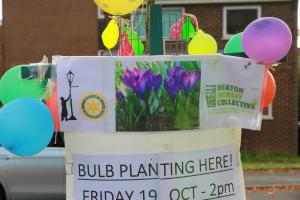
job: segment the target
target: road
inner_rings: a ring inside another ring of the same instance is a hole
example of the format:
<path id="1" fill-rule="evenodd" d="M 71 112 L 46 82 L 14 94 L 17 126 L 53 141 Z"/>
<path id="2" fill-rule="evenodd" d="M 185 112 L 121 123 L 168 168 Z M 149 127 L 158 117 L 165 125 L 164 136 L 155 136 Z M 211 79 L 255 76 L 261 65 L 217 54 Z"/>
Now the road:
<path id="1" fill-rule="evenodd" d="M 270 170 L 268 171 L 249 171 L 245 172 L 245 184 L 248 189 L 247 196 L 247 200 L 300 200 L 300 170 L 294 170 L 274 171 Z"/>

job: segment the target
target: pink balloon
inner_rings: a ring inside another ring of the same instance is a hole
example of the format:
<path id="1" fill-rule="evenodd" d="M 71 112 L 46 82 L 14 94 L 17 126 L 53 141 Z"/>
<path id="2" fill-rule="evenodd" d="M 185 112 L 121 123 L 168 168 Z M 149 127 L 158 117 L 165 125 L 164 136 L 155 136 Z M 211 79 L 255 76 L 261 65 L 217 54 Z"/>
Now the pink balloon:
<path id="1" fill-rule="evenodd" d="M 118 52 L 118 56 L 134 56 L 135 54 L 133 49 L 132 46 L 131 46 L 127 36 L 125 33 L 122 33 L 122 38 L 121 47 L 120 47 Z"/>
<path id="2" fill-rule="evenodd" d="M 185 16 L 184 15 L 180 17 L 176 24 L 173 24 L 170 29 L 170 38 L 173 40 L 181 40 L 182 36 L 182 28 L 185 18 Z"/>
<path id="3" fill-rule="evenodd" d="M 247 26 L 243 33 L 242 42 L 243 47 L 245 52 L 248 57 L 253 59 L 264 64 L 272 64 L 280 60 L 285 57 L 289 50 L 292 44 L 292 36 L 291 31 L 286 23 L 281 20 L 277 18 L 271 17 L 264 17 L 266 18 L 261 18 L 254 21 Z"/>

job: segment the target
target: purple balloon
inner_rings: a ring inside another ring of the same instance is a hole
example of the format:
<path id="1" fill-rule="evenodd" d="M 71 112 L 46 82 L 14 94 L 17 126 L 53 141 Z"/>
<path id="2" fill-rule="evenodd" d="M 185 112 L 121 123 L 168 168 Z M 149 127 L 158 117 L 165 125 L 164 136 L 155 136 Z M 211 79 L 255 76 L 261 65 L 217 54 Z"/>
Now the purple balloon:
<path id="1" fill-rule="evenodd" d="M 286 23 L 281 20 L 277 18 L 271 17 L 265 17 L 256 20 L 249 24 L 244 31 L 242 38 L 242 44 L 245 52 L 248 57 L 253 59 L 264 64 L 272 64 L 282 59 L 288 52 L 292 44 L 292 36 L 291 31 Z"/>

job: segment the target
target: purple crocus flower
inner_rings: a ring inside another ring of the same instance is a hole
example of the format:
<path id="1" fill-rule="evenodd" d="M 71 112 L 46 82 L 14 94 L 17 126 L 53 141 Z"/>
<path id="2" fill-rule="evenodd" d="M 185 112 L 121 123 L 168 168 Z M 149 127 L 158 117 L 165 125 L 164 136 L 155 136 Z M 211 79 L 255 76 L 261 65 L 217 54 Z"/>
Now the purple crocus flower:
<path id="1" fill-rule="evenodd" d="M 162 76 L 159 74 L 155 74 L 151 69 L 145 70 L 147 71 L 141 70 L 137 70 L 139 69 L 135 68 L 131 71 L 128 69 L 126 69 L 122 77 L 121 76 L 121 81 L 128 87 L 132 89 L 141 99 L 144 99 L 144 95 L 146 91 L 150 91 L 152 88 L 155 92 L 156 91 L 158 90 L 162 83 Z"/>
<path id="2" fill-rule="evenodd" d="M 146 90 L 150 90 L 152 87 L 152 79 L 154 75 L 153 71 L 151 69 L 147 69 L 149 70 L 143 71 L 140 73 L 142 78 L 145 80 L 145 88 Z"/>
<path id="3" fill-rule="evenodd" d="M 167 69 L 167 73 L 169 77 L 173 77 L 180 78 L 181 74 L 185 71 L 184 70 L 182 66 L 175 66 L 175 67 Z"/>
<path id="4" fill-rule="evenodd" d="M 116 93 L 116 97 L 117 101 L 121 102 L 122 101 L 123 101 L 125 97 L 124 96 L 122 92 L 118 91 Z"/>
<path id="5" fill-rule="evenodd" d="M 122 77 L 121 76 L 121 80 L 123 83 L 124 84 L 128 87 L 130 88 L 134 88 L 135 87 L 137 83 L 136 83 L 138 79 L 138 76 L 134 73 L 128 69 L 126 69 Z"/>
<path id="6" fill-rule="evenodd" d="M 170 96 L 175 97 L 178 92 L 180 91 L 181 87 L 180 79 L 173 77 L 171 77 L 167 79 L 164 82 L 164 86 L 167 92 Z"/>
<path id="7" fill-rule="evenodd" d="M 152 87 L 155 92 L 157 92 L 159 88 L 162 84 L 163 79 L 161 74 L 154 74 L 152 78 Z"/>
<path id="8" fill-rule="evenodd" d="M 189 71 L 191 72 L 186 72 L 182 73 L 181 78 L 181 82 L 182 88 L 184 91 L 186 96 L 188 96 L 190 92 L 196 84 L 197 82 L 200 78 L 200 72 L 196 71 Z"/>
<path id="9" fill-rule="evenodd" d="M 184 72 L 184 70 L 182 66 L 177 66 L 167 69 L 167 73 L 169 77 L 168 79 L 164 81 L 164 86 L 167 92 L 170 96 L 175 97 L 182 87 L 181 84 L 181 79 L 180 81 L 181 76 Z"/>

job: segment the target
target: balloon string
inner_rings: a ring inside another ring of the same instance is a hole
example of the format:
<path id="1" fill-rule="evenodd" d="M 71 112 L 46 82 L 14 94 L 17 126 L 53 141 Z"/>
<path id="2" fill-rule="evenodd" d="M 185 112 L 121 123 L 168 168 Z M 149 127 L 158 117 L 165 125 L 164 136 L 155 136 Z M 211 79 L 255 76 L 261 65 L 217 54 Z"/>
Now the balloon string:
<path id="1" fill-rule="evenodd" d="M 54 139 L 55 139 L 54 143 L 56 146 L 57 142 L 58 132 L 55 132 L 55 136 Z"/>
<path id="2" fill-rule="evenodd" d="M 140 16 L 138 22 L 133 28 L 134 31 L 140 24 L 145 11 L 144 10 L 144 5 L 142 5 L 142 8 Z M 136 16 L 136 13 L 137 9 L 136 9 L 133 16 Z M 131 19 L 131 23 L 133 23 L 133 21 L 135 20 Z"/>

